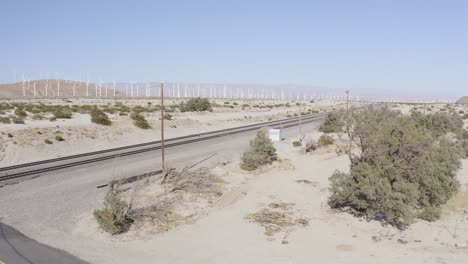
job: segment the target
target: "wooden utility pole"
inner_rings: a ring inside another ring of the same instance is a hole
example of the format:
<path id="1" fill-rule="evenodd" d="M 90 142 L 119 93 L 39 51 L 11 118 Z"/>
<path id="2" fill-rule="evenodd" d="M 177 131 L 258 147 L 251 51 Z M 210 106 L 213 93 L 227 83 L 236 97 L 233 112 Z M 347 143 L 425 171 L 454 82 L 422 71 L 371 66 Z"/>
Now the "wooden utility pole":
<path id="1" fill-rule="evenodd" d="M 160 96 L 161 104 L 160 109 L 161 107 L 161 150 L 162 166 L 162 170 L 165 171 L 165 155 L 164 150 L 165 152 L 164 145 L 164 94 L 163 90 L 164 84 L 165 83 L 161 82 Z"/>

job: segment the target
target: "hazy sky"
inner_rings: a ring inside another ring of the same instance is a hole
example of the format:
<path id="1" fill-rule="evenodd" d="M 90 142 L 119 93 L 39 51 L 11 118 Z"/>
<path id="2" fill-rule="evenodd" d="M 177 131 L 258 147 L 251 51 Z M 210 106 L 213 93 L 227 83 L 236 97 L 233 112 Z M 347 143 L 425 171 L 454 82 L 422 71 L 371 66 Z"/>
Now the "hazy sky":
<path id="1" fill-rule="evenodd" d="M 41 73 L 56 73 L 62 78 L 86 78 L 88 72 L 91 80 L 117 81 L 175 80 L 201 82 L 254 83 L 276 84 L 289 83 L 339 88 L 370 89 L 403 93 L 424 91 L 425 95 L 457 96 L 468 93 L 468 0 L 415 0 L 387 1 L 383 0 L 264 1 L 202 1 L 128 1 L 104 0 L 98 1 L 2 0 L 0 6 L 0 82 L 13 81 L 15 71 L 19 80 L 23 71 L 33 78 L 39 78 Z"/>

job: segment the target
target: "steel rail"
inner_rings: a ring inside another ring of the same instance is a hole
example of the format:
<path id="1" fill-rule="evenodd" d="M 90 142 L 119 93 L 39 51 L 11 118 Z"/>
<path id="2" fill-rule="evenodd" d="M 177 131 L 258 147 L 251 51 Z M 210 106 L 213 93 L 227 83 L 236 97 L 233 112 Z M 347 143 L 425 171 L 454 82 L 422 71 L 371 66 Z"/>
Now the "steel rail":
<path id="1" fill-rule="evenodd" d="M 113 152 L 135 148 L 148 146 L 162 143 L 160 141 L 153 141 L 149 142 L 108 149 L 98 151 L 90 152 L 79 154 L 56 158 L 44 160 L 22 164 L 14 165 L 0 168 L 0 172 L 10 170 L 51 163 L 61 161 L 84 157 Z M 170 138 L 165 140 L 167 142 L 180 140 L 189 138 L 200 137 L 213 134 L 247 128 L 253 127 L 264 126 L 270 125 L 278 123 L 283 124 L 281 123 L 291 122 L 295 120 L 300 120 L 300 117 L 294 117 L 296 118 L 291 118 L 260 123 L 225 129 L 212 131 L 201 133 L 188 135 L 174 138 Z M 301 119 L 311 118 L 325 115 L 327 113 L 321 113 L 319 114 L 305 115 Z"/>
<path id="2" fill-rule="evenodd" d="M 316 121 L 322 118 L 323 114 L 318 115 L 312 115 L 302 118 L 302 120 L 296 118 L 283 120 L 272 122 L 268 122 L 245 126 L 240 127 L 209 132 L 202 134 L 198 134 L 171 139 L 171 143 L 167 144 L 166 147 L 173 147 L 198 142 L 215 138 L 237 134 L 254 130 L 264 127 L 268 125 L 272 127 L 279 128 L 277 127 L 286 128 L 296 126 L 300 123 L 308 123 Z M 152 146 L 152 147 L 135 150 L 88 159 L 41 168 L 0 176 L 0 181 L 4 181 L 38 174 L 81 165 L 103 161 L 126 156 L 134 155 L 146 152 L 157 150 L 161 148 L 161 146 Z M 46 164 L 60 161 L 69 160 L 117 151 L 114 148 L 109 150 L 99 151 L 92 154 L 86 153 L 88 155 L 76 155 L 55 159 L 38 162 L 23 164 L 28 166 L 15 165 L 10 170 Z M 140 146 L 145 146 L 157 144 L 157 142 L 152 142 L 149 144 L 137 144 Z M 121 150 L 130 149 L 132 148 L 115 148 Z M 179 142 L 174 142 L 172 141 L 183 140 Z M 205 136 L 201 137 L 201 135 L 209 135 Z M 187 138 L 193 138 L 191 139 L 185 140 Z M 134 145 L 130 147 L 135 148 Z"/>

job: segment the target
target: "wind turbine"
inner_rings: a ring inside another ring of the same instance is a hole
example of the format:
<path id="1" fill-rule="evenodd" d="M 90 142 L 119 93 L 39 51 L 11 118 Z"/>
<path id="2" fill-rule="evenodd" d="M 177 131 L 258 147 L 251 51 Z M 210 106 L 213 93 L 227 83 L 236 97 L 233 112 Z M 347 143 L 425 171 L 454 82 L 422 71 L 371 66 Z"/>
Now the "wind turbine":
<path id="1" fill-rule="evenodd" d="M 180 83 L 181 82 L 177 81 L 177 98 L 180 98 Z"/>
<path id="2" fill-rule="evenodd" d="M 22 83 L 23 97 L 25 97 L 26 96 L 25 91 L 25 85 L 24 72 L 22 75 Z"/>

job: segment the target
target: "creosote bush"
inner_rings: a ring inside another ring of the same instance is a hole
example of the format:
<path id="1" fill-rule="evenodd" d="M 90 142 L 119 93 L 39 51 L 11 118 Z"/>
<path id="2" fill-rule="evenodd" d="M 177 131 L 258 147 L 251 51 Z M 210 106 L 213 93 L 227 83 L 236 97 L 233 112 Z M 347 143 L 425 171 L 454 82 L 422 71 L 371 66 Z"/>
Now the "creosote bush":
<path id="1" fill-rule="evenodd" d="M 326 146 L 334 144 L 335 141 L 332 137 L 325 134 L 322 134 L 319 139 L 318 142 L 319 146 Z"/>
<path id="2" fill-rule="evenodd" d="M 11 123 L 10 118 L 6 117 L 0 117 L 0 123 L 5 124 L 10 124 Z"/>
<path id="3" fill-rule="evenodd" d="M 299 141 L 297 140 L 292 142 L 293 146 L 293 147 L 297 147 L 302 146 L 302 143 Z"/>
<path id="4" fill-rule="evenodd" d="M 134 120 L 133 124 L 138 127 L 142 129 L 150 129 L 151 127 L 147 121 L 144 116 L 139 113 L 133 112 L 130 116 L 131 119 Z"/>
<path id="5" fill-rule="evenodd" d="M 65 141 L 65 140 L 62 136 L 58 135 L 55 137 L 56 140 L 62 142 L 60 141 Z"/>
<path id="6" fill-rule="evenodd" d="M 70 119 L 72 116 L 72 111 L 70 109 L 62 107 L 57 107 L 53 113 L 54 117 L 58 119 Z"/>
<path id="7" fill-rule="evenodd" d="M 460 149 L 461 140 L 458 135 L 462 124 L 457 121 L 461 118 L 454 115 L 440 113 L 425 115 L 414 112 L 409 116 L 404 116 L 399 112 L 390 110 L 386 108 L 371 108 L 352 114 L 350 133 L 353 143 L 359 147 L 359 154 L 350 156 L 351 164 L 349 173 L 335 172 L 330 178 L 331 185 L 330 189 L 331 193 L 329 204 L 335 208 L 344 208 L 369 219 L 377 219 L 402 228 L 412 223 L 417 218 L 433 221 L 440 217 L 440 207 L 450 199 L 458 189 L 459 184 L 456 178 L 456 173 L 461 164 L 460 159 L 462 154 Z"/>
<path id="8" fill-rule="evenodd" d="M 276 150 L 272 142 L 265 132 L 261 131 L 258 131 L 256 136 L 250 143 L 250 149 L 242 155 L 241 160 L 240 166 L 242 170 L 252 171 L 256 169 L 260 166 L 267 164 L 271 164 L 276 158 Z"/>
<path id="9" fill-rule="evenodd" d="M 102 125 L 108 126 L 112 124 L 105 112 L 104 112 L 100 109 L 94 108 L 96 109 L 91 110 L 90 114 L 91 116 L 91 122 Z"/>
<path id="10" fill-rule="evenodd" d="M 53 142 L 51 140 L 47 139 L 46 140 L 45 138 L 44 143 L 49 144 L 53 144 Z"/>
<path id="11" fill-rule="evenodd" d="M 24 118 L 22 117 L 14 117 L 13 119 L 13 123 L 18 124 L 25 124 Z"/>
<path id="12" fill-rule="evenodd" d="M 207 98 L 191 98 L 193 99 L 189 99 L 186 103 L 182 102 L 179 107 L 180 111 L 183 112 L 193 112 L 208 111 L 212 111 L 212 109 L 211 104 Z"/>
<path id="13" fill-rule="evenodd" d="M 131 221 L 127 217 L 127 213 L 130 208 L 130 206 L 122 200 L 116 192 L 111 190 L 106 195 L 104 201 L 104 208 L 102 209 L 95 210 L 93 214 L 99 225 L 103 230 L 113 235 L 119 234 L 124 232 L 129 226 Z"/>
<path id="14" fill-rule="evenodd" d="M 342 132 L 342 128 L 344 124 L 342 118 L 336 113 L 328 113 L 324 121 L 319 128 L 319 131 L 326 133 L 337 133 Z"/>
<path id="15" fill-rule="evenodd" d="M 171 114 L 167 113 L 164 114 L 164 119 L 167 120 L 172 120 L 172 116 L 173 117 Z"/>

